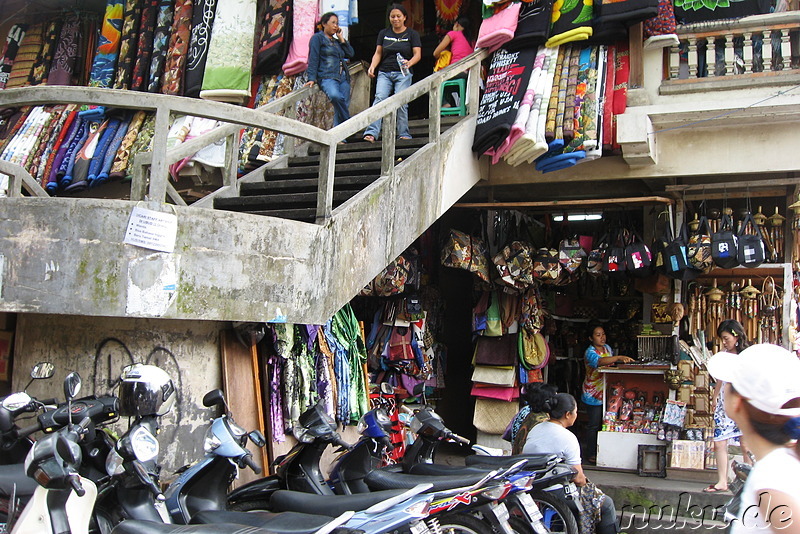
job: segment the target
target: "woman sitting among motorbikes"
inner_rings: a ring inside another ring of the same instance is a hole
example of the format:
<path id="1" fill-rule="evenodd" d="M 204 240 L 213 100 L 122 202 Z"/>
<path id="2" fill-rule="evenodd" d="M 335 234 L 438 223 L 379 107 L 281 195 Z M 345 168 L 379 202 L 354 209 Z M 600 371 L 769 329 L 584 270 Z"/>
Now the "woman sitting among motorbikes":
<path id="1" fill-rule="evenodd" d="M 537 394 L 530 396 L 530 411 L 534 413 L 543 412 L 549 414 L 549 419 L 534 426 L 528 431 L 522 451 L 523 454 L 555 454 L 561 456 L 567 464 L 576 469 L 577 473 L 573 481 L 581 488 L 581 501 L 584 506 L 581 521 L 593 521 L 596 525 L 596 533 L 601 534 L 612 534 L 618 532 L 613 500 L 598 489 L 589 481 L 583 471 L 579 443 L 577 437 L 567 429 L 574 424 L 577 418 L 577 402 L 572 395 L 565 393 L 556 393 L 551 389 L 539 389 Z"/>

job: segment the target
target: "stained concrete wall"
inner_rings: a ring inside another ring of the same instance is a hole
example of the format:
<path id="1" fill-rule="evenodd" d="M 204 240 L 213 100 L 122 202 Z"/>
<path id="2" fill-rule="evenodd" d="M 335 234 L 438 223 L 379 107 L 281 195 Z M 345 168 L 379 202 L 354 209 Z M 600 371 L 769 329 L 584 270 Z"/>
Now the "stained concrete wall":
<path id="1" fill-rule="evenodd" d="M 82 395 L 108 393 L 108 377 L 117 378 L 122 367 L 130 362 L 129 351 L 134 361 L 153 363 L 168 372 L 179 391 L 179 401 L 171 413 L 162 418 L 162 430 L 159 438 L 164 480 L 169 480 L 175 469 L 203 457 L 203 437 L 214 411 L 202 406 L 203 394 L 222 385 L 219 342 L 219 331 L 228 325 L 219 322 L 137 319 L 31 314 L 20 314 L 17 321 L 13 378 L 13 389 L 18 392 L 27 382 L 30 369 L 37 361 L 50 361 L 56 364 L 56 373 L 52 379 L 35 381 L 27 391 L 38 398 L 55 397 L 63 400 L 63 378 L 71 371 L 79 372 L 83 380 Z M 127 417 L 116 424 L 119 431 L 127 430 Z M 120 340 L 107 342 L 100 348 L 101 343 L 110 338 Z M 164 350 L 156 349 L 162 347 L 174 354 L 174 359 Z"/>

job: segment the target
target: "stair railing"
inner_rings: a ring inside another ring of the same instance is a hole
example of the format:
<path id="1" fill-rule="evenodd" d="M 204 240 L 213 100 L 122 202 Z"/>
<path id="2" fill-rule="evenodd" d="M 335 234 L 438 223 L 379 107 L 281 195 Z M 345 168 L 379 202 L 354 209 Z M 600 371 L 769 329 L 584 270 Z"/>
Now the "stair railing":
<path id="1" fill-rule="evenodd" d="M 302 88 L 255 110 L 225 103 L 166 95 L 98 88 L 63 86 L 37 86 L 0 90 L 0 107 L 59 103 L 102 106 L 155 112 L 155 126 L 151 152 L 137 155 L 134 160 L 134 170 L 129 198 L 133 201 L 148 200 L 163 202 L 167 196 L 176 204 L 186 205 L 169 181 L 169 166 L 202 148 L 225 137 L 229 139 L 224 187 L 236 187 L 236 152 L 239 130 L 246 126 L 272 130 L 290 137 L 321 145 L 317 200 L 317 223 L 330 217 L 332 210 L 336 147 L 339 141 L 356 134 L 378 119 L 383 119 L 383 148 L 381 164 L 381 175 L 392 174 L 395 162 L 395 116 L 398 109 L 425 94 L 429 94 L 429 144 L 439 140 L 441 103 L 440 87 L 443 82 L 463 72 L 468 72 L 467 89 L 468 111 L 474 115 L 478 110 L 480 63 L 490 55 L 482 48 L 459 62 L 429 76 L 328 131 L 279 114 L 286 112 L 291 115 L 297 102 L 308 97 L 315 88 Z M 167 139 L 172 114 L 209 118 L 229 123 L 210 132 L 168 150 Z M 22 196 L 22 189 L 35 196 L 49 196 L 21 166 L 0 161 L 0 172 L 10 175 L 9 196 Z"/>

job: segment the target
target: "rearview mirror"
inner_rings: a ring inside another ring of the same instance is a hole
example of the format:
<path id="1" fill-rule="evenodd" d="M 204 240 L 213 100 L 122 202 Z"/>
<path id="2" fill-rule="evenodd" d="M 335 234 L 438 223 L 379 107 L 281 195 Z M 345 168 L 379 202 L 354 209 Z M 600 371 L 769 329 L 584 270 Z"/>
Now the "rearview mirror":
<path id="1" fill-rule="evenodd" d="M 30 375 L 32 379 L 49 379 L 54 375 L 54 371 L 55 367 L 53 363 L 49 362 L 37 362 L 33 367 L 31 371 Z"/>
<path id="2" fill-rule="evenodd" d="M 210 407 L 226 403 L 225 402 L 223 392 L 219 389 L 215 389 L 208 392 L 203 398 L 202 402 L 205 407 Z"/>
<path id="3" fill-rule="evenodd" d="M 254 445 L 259 448 L 264 447 L 266 443 L 264 436 L 259 430 L 252 430 L 248 435 L 249 438 Z"/>
<path id="4" fill-rule="evenodd" d="M 80 375 L 76 372 L 71 372 L 66 376 L 64 383 L 64 392 L 65 396 L 68 401 L 74 399 L 79 393 L 81 389 L 82 381 Z"/>

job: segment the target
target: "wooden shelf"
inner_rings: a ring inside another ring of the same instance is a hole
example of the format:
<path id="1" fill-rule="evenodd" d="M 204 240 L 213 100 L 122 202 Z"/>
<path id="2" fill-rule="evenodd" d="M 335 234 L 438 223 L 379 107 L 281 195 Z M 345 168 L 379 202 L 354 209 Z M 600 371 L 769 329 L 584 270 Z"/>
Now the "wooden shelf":
<path id="1" fill-rule="evenodd" d="M 772 264 L 766 265 L 762 264 L 762 266 L 755 268 L 738 267 L 730 269 L 725 269 L 717 268 L 706 274 L 701 275 L 695 280 L 713 280 L 714 278 L 721 279 L 763 279 L 769 276 L 773 276 L 777 284 L 782 285 L 784 272 L 785 264 Z"/>

